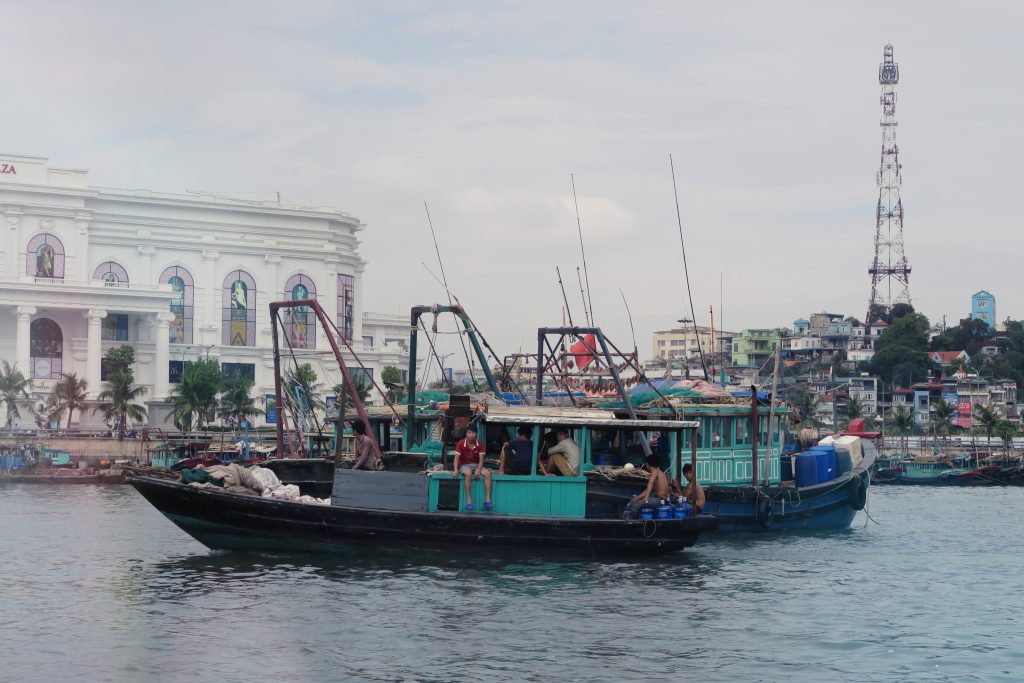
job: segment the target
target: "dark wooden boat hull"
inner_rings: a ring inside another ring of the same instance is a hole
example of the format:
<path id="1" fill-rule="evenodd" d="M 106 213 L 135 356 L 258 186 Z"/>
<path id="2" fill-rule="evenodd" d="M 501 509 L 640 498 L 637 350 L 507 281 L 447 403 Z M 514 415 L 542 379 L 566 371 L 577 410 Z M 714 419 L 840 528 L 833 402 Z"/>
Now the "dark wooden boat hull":
<path id="1" fill-rule="evenodd" d="M 151 477 L 133 477 L 128 481 L 157 509 L 188 534 L 212 549 L 335 552 L 358 546 L 427 548 L 456 547 L 478 550 L 485 546 L 524 549 L 532 553 L 602 555 L 665 554 L 692 546 L 702 532 L 714 530 L 719 524 L 714 517 L 703 515 L 682 520 L 648 521 L 613 519 L 580 519 L 509 517 L 482 512 L 466 513 L 402 512 L 304 504 L 224 492 Z"/>

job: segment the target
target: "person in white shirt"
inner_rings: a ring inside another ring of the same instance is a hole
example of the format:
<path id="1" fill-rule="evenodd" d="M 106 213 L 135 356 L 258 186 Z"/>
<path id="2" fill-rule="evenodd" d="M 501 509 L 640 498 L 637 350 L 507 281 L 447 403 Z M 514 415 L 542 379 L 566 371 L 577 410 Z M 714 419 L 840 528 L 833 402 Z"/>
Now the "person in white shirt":
<path id="1" fill-rule="evenodd" d="M 566 428 L 560 428 L 555 431 L 559 443 L 547 450 L 548 457 L 546 461 L 540 463 L 541 471 L 548 476 L 559 474 L 563 476 L 578 476 L 580 471 L 580 449 L 570 437 L 569 432 Z"/>

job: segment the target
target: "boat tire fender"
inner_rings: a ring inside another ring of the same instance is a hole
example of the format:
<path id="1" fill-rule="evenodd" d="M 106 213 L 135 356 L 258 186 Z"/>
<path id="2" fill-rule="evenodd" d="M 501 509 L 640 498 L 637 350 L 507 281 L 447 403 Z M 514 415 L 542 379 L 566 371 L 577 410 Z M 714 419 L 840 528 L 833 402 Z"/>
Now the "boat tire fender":
<path id="1" fill-rule="evenodd" d="M 864 474 L 857 476 L 858 482 L 849 488 L 849 495 L 851 507 L 857 511 L 863 510 L 866 505 L 868 489 L 868 479 Z"/>
<path id="2" fill-rule="evenodd" d="M 758 499 L 756 514 L 757 520 L 762 529 L 766 530 L 770 528 L 774 520 L 773 509 L 773 501 L 771 497 L 764 495 L 760 495 Z"/>

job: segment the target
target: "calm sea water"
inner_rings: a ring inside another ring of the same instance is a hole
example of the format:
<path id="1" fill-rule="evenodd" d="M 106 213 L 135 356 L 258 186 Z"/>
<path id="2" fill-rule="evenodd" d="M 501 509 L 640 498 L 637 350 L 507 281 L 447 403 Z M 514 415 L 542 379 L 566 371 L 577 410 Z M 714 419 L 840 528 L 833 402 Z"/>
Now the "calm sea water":
<path id="1" fill-rule="evenodd" d="M 853 529 L 843 533 L 711 539 L 671 559 L 609 564 L 463 556 L 364 553 L 332 558 L 212 553 L 173 526 L 128 487 L 0 485 L 0 680 L 7 681 L 552 681 L 692 680 L 699 681 L 1019 681 L 1024 679 L 1024 593 L 1021 589 L 1024 489 L 976 490 L 878 488 L 872 492 L 870 511 L 877 524 L 859 514 Z"/>

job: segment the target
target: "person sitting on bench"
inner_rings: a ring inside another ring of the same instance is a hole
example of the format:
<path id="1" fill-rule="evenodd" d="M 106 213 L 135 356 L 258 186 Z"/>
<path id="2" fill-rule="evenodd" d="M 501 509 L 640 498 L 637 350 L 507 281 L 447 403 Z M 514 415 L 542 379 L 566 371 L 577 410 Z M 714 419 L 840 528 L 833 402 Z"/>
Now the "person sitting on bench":
<path id="1" fill-rule="evenodd" d="M 502 447 L 498 474 L 526 475 L 531 473 L 533 454 L 533 446 L 531 429 L 527 427 L 519 427 L 515 440 L 507 441 Z"/>

